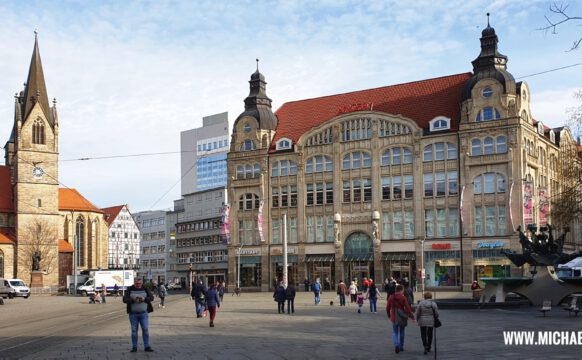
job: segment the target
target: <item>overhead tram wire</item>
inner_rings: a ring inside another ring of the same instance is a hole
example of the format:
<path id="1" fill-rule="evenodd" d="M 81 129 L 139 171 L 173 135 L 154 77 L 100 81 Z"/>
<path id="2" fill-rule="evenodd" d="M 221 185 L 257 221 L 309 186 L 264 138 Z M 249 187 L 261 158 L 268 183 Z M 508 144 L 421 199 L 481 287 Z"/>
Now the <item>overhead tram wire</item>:
<path id="1" fill-rule="evenodd" d="M 573 64 L 556 68 L 540 72 L 522 76 L 518 77 L 516 77 L 516 80 L 531 77 L 548 73 L 556 71 L 574 67 L 582 65 L 582 63 L 575 63 L 577 64 Z"/>

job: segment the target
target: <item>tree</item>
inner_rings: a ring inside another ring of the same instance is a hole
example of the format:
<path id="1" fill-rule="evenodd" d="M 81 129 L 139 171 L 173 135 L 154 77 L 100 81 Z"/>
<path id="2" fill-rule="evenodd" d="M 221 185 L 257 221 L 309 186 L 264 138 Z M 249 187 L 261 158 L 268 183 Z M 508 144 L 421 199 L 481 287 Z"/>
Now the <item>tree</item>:
<path id="1" fill-rule="evenodd" d="M 22 237 L 23 241 L 19 241 L 18 246 L 18 264 L 19 268 L 27 272 L 31 272 L 35 261 L 35 257 L 40 256 L 39 264 L 39 270 L 43 271 L 45 274 L 49 274 L 58 269 L 58 253 L 57 232 L 55 228 L 51 226 L 47 221 L 41 219 L 35 218 L 24 229 Z"/>
<path id="2" fill-rule="evenodd" d="M 550 13 L 558 17 L 558 19 L 551 19 L 552 15 L 548 16 L 544 16 L 548 25 L 538 29 L 546 32 L 551 31 L 552 34 L 557 34 L 557 29 L 564 24 L 570 22 L 570 23 L 575 22 L 582 21 L 582 17 L 576 16 L 572 16 L 568 15 L 568 3 L 560 3 L 554 2 L 549 9 Z M 569 51 L 575 50 L 579 48 L 582 44 L 582 37 L 581 37 L 574 41 Z"/>

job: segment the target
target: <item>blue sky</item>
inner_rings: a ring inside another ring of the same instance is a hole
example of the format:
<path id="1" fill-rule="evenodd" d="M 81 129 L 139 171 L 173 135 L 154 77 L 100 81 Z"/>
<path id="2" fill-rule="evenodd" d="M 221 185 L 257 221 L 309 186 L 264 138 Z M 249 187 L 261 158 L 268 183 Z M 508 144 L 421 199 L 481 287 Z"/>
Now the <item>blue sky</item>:
<path id="1" fill-rule="evenodd" d="M 14 93 L 21 90 L 26 77 L 34 40 L 34 28 L 39 30 L 39 41 L 49 96 L 57 98 L 60 122 L 60 160 L 89 157 L 152 152 L 179 151 L 179 132 L 201 126 L 203 116 L 228 111 L 231 122 L 242 112 L 250 75 L 255 69 L 255 58 L 260 58 L 260 69 L 267 79 L 267 90 L 276 110 L 284 102 L 471 71 L 471 61 L 479 54 L 479 37 L 486 24 L 486 13 L 491 12 L 491 23 L 500 38 L 499 50 L 509 57 L 508 69 L 516 77 L 582 62 L 582 50 L 567 52 L 572 42 L 582 34 L 582 29 L 568 23 L 555 34 L 535 30 L 544 25 L 551 1 L 341 1 L 216 1 L 94 1 L 5 1 L 0 4 L 0 42 L 0 143 L 4 144 L 12 128 Z M 133 211 L 167 208 L 180 196 L 179 184 L 156 204 L 157 200 L 181 177 L 178 154 L 126 159 L 60 162 L 60 180 L 64 186 L 76 188 L 99 207 L 128 203 Z M 573 93 L 582 86 L 581 66 L 524 79 L 531 89 L 533 116 L 551 126 L 559 126 L 567 120 L 567 109 L 575 104 Z M 574 15 L 582 16 L 582 2 L 572 1 L 568 10 Z"/>

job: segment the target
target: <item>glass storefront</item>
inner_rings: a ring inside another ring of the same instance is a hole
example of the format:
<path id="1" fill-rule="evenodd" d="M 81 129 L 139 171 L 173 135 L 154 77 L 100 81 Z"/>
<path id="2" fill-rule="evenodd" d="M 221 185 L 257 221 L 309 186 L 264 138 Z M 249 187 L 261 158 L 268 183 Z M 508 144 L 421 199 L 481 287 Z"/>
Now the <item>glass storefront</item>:
<path id="1" fill-rule="evenodd" d="M 377 279 L 378 282 L 387 279 L 393 278 L 400 282 L 407 279 L 412 287 L 415 285 L 416 271 L 415 253 L 411 252 L 403 252 L 399 253 L 382 253 L 382 261 L 383 279 Z"/>
<path id="2" fill-rule="evenodd" d="M 281 255 L 271 256 L 271 270 L 272 282 L 271 286 L 273 287 L 279 282 L 283 281 L 283 260 Z M 298 259 L 297 255 L 288 255 L 288 282 L 294 284 L 295 287 L 297 287 L 304 282 L 298 278 Z"/>
<path id="3" fill-rule="evenodd" d="M 261 256 L 240 256 L 240 276 L 241 288 L 248 287 L 261 287 Z"/>
<path id="4" fill-rule="evenodd" d="M 344 265 L 344 274 L 350 279 L 344 279 L 348 285 L 350 280 L 355 280 L 360 285 L 364 278 L 374 279 L 374 251 L 371 238 L 366 233 L 358 232 L 350 235 L 345 241 L 343 261 Z"/>
<path id="5" fill-rule="evenodd" d="M 318 278 L 324 290 L 330 290 L 335 288 L 335 254 L 329 254 L 327 255 L 307 255 L 306 258 L 307 276 L 312 285 Z"/>
<path id="6" fill-rule="evenodd" d="M 451 251 L 426 251 L 424 255 L 425 257 L 425 264 L 426 274 L 425 285 L 428 287 L 455 286 L 461 286 L 460 280 L 461 278 L 460 274 L 461 268 L 460 251 L 449 250 Z"/>
<path id="7" fill-rule="evenodd" d="M 484 288 L 485 284 L 481 279 L 484 278 L 498 278 L 511 277 L 511 261 L 501 253 L 506 249 L 500 249 L 477 249 L 473 250 L 473 257 L 474 269 L 473 280 L 477 280 L 480 286 Z"/>

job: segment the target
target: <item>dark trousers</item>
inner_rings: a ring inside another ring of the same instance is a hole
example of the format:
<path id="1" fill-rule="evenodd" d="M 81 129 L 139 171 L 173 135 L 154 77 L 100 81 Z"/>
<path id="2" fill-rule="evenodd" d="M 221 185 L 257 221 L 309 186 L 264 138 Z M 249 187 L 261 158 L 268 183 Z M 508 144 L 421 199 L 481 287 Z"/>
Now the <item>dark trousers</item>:
<path id="1" fill-rule="evenodd" d="M 294 313 L 294 299 L 287 299 L 287 310 L 288 314 L 290 313 Z"/>
<path id="2" fill-rule="evenodd" d="M 431 348 L 433 336 L 433 327 L 421 326 L 420 329 L 421 333 L 421 337 L 424 348 L 428 350 L 429 349 Z"/>
<path id="3" fill-rule="evenodd" d="M 351 298 L 351 303 L 355 303 L 357 299 L 357 294 L 350 294 Z"/>
<path id="4" fill-rule="evenodd" d="M 346 304 L 345 294 L 339 294 L 340 306 L 345 306 Z"/>
<path id="5" fill-rule="evenodd" d="M 278 311 L 279 313 L 283 312 L 284 314 L 284 309 L 285 303 L 283 300 L 282 302 L 278 302 Z"/>

